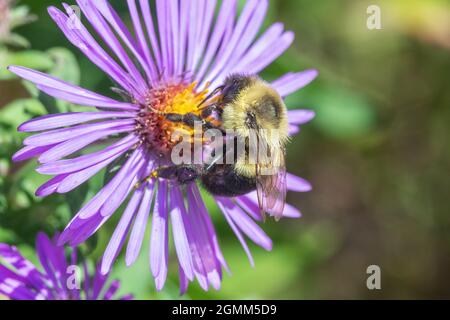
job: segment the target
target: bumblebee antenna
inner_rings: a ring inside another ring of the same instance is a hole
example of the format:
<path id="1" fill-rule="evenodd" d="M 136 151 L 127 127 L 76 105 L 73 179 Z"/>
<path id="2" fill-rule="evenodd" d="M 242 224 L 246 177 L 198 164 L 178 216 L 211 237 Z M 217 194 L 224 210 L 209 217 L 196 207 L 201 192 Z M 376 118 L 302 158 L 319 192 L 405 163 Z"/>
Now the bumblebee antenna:
<path id="1" fill-rule="evenodd" d="M 202 107 L 209 99 L 210 99 L 218 93 L 223 90 L 224 86 L 219 86 L 221 87 L 218 87 L 211 92 L 197 107 L 198 110 L 201 110 L 207 107 L 208 106 Z"/>

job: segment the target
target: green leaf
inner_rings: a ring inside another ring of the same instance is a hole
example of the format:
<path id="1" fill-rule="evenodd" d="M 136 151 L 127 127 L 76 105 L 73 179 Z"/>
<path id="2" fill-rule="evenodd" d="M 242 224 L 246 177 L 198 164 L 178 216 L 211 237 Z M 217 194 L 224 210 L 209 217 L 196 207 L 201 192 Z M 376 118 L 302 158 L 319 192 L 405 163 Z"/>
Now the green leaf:
<path id="1" fill-rule="evenodd" d="M 228 299 L 232 298 L 245 299 L 259 299 L 273 297 L 276 292 L 281 290 L 288 285 L 298 271 L 297 266 L 293 263 L 285 263 L 292 259 L 294 253 L 285 248 L 277 248 L 272 252 L 266 252 L 260 248 L 256 248 L 252 245 L 252 254 L 255 260 L 255 268 L 251 267 L 243 251 L 237 242 L 231 247 L 223 246 L 224 254 L 231 268 L 232 275 L 225 274 L 222 287 L 220 293 L 221 298 Z M 237 296 L 236 288 L 240 288 Z"/>
<path id="2" fill-rule="evenodd" d="M 46 70 L 52 67 L 54 64 L 50 56 L 46 53 L 34 50 L 28 50 L 26 51 L 18 52 L 12 53 L 14 52 L 8 52 L 6 56 L 5 63 L 6 66 L 11 65 L 18 65 L 23 66 L 29 68 L 41 70 Z"/>
<path id="3" fill-rule="evenodd" d="M 340 139 L 344 139 L 352 137 L 364 135 L 372 130 L 375 124 L 376 116 L 373 106 L 363 97 L 355 93 L 342 89 L 330 89 L 326 90 L 322 90 L 320 95 L 317 95 L 313 102 L 317 116 L 313 123 L 325 134 L 332 137 Z"/>
<path id="4" fill-rule="evenodd" d="M 72 213 L 72 215 L 76 214 L 81 208 L 83 204 L 87 197 L 89 190 L 89 185 L 88 183 L 84 183 L 69 194 L 66 195 L 67 202 Z"/>
<path id="5" fill-rule="evenodd" d="M 64 48 L 53 48 L 47 51 L 48 56 L 52 59 L 52 66 L 48 71 L 49 74 L 64 81 L 77 85 L 80 81 L 80 70 L 75 56 L 68 50 Z M 31 95 L 42 103 L 46 110 L 50 114 L 69 112 L 72 105 L 70 103 L 60 100 L 55 99 L 48 95 L 37 90 L 36 86 L 28 81 L 24 81 L 24 85 Z"/>
<path id="6" fill-rule="evenodd" d="M 9 34 L 7 38 L 2 41 L 7 45 L 24 48 L 29 48 L 30 46 L 30 42 L 25 38 L 18 34 L 15 33 Z"/>
<path id="7" fill-rule="evenodd" d="M 69 50 L 65 48 L 56 47 L 49 50 L 47 52 L 50 57 L 53 61 L 53 65 L 49 72 L 52 75 L 62 80 L 70 83 L 76 85 L 80 84 L 80 71 L 78 63 L 76 58 L 74 54 Z"/>
<path id="8" fill-rule="evenodd" d="M 112 271 L 111 278 L 121 280 L 121 285 L 118 294 L 121 295 L 132 293 L 136 299 L 149 299 L 152 292 L 154 292 L 153 280 L 149 268 L 148 251 L 149 253 L 149 241 L 144 241 L 143 247 L 137 260 L 131 267 L 126 267 L 123 257 L 118 258 Z"/>
<path id="9" fill-rule="evenodd" d="M 9 22 L 11 30 L 17 27 L 27 24 L 36 20 L 36 16 L 30 14 L 30 9 L 26 6 L 21 5 L 23 6 L 18 6 L 16 7 L 11 11 L 10 22 Z"/>
<path id="10" fill-rule="evenodd" d="M 106 168 L 103 180 L 103 185 L 107 184 L 113 179 L 120 169 L 125 163 L 128 158 L 125 156 L 121 156 L 108 165 Z"/>
<path id="11" fill-rule="evenodd" d="M 63 48 L 53 48 L 47 51 L 54 63 L 52 68 L 47 72 L 55 77 L 71 84 L 78 85 L 80 81 L 80 72 L 78 63 L 73 53 L 67 49 Z M 40 94 L 39 99 L 44 102 L 44 105 L 46 105 L 49 113 L 56 113 L 69 112 L 70 110 L 71 104 L 65 101 L 61 100 L 56 100 L 49 96 L 44 94 Z"/>
<path id="12" fill-rule="evenodd" d="M 0 228 L 0 243 L 10 243 L 14 241 L 15 235 L 13 231 L 12 230 L 8 230 L 3 228 Z"/>
<path id="13" fill-rule="evenodd" d="M 1 109 L 0 114 L 0 122 L 4 123 L 14 128 L 14 129 L 22 123 L 34 117 L 44 115 L 46 112 L 45 108 L 42 103 L 35 99 L 20 99 L 12 102 Z"/>
<path id="14" fill-rule="evenodd" d="M 20 52 L 13 52 L 9 51 L 4 48 L 2 50 L 0 47 L 0 80 L 6 80 L 15 78 L 16 76 L 7 69 L 8 66 L 13 65 L 18 65 L 23 66 L 29 68 L 40 70 L 46 70 L 53 66 L 53 62 L 48 54 L 33 50 L 29 50 Z"/>

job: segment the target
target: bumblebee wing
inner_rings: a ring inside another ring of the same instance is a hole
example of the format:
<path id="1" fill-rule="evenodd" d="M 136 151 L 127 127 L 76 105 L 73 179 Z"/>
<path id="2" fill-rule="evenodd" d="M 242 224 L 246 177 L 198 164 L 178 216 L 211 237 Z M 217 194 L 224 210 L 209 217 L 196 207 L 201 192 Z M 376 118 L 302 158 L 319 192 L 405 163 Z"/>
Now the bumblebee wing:
<path id="1" fill-rule="evenodd" d="M 277 221 L 282 217 L 284 208 L 287 191 L 286 176 L 286 169 L 284 159 L 284 154 L 280 153 L 279 157 L 281 157 L 279 161 L 280 166 L 275 168 L 274 167 L 270 168 L 271 173 L 268 175 L 260 164 L 256 164 L 256 181 L 258 200 L 263 220 L 265 219 L 265 214 L 267 213 L 274 217 Z"/>

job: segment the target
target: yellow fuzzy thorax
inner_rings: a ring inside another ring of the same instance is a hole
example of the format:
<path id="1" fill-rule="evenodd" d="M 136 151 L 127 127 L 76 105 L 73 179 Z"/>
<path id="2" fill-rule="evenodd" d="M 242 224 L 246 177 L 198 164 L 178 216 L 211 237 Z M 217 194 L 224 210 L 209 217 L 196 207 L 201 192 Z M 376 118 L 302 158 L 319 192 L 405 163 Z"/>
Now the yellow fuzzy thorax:
<path id="1" fill-rule="evenodd" d="M 260 117 L 256 114 L 257 119 L 261 129 L 257 131 L 257 135 L 265 144 L 269 146 L 272 154 L 266 165 L 277 167 L 284 165 L 284 149 L 289 139 L 288 132 L 287 110 L 283 101 L 279 94 L 265 82 L 256 78 L 252 85 L 241 92 L 232 103 L 225 106 L 222 118 L 222 124 L 225 130 L 233 130 L 241 137 L 250 137 L 252 129 L 248 128 L 245 123 L 247 115 L 247 111 L 255 108 L 262 96 L 267 95 L 271 97 L 280 104 L 282 112 L 280 119 L 271 121 Z M 238 157 L 235 167 L 237 172 L 243 176 L 254 177 L 256 173 L 256 167 L 254 163 L 249 163 L 248 156 Z"/>

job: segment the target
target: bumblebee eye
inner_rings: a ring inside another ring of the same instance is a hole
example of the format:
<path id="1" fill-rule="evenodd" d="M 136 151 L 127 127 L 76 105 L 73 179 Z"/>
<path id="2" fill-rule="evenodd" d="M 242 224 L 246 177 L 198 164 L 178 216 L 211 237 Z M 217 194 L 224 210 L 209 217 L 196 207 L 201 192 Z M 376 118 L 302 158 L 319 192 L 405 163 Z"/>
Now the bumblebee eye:
<path id="1" fill-rule="evenodd" d="M 279 119 L 280 115 L 280 108 L 279 104 L 271 97 L 267 96 L 263 98 L 262 98 L 258 106 L 258 113 L 259 115 L 267 120 Z"/>

